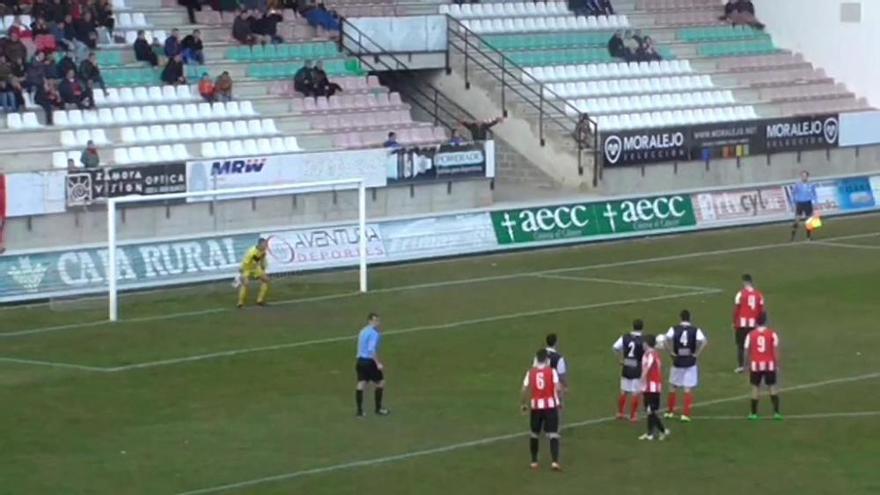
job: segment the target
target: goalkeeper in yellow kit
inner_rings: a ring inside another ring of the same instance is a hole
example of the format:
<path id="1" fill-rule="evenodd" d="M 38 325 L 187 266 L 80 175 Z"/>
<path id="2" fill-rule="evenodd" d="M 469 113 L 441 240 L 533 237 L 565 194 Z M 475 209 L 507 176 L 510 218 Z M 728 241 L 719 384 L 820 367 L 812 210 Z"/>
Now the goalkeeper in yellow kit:
<path id="1" fill-rule="evenodd" d="M 240 273 L 238 301 L 237 307 L 243 308 L 248 295 L 249 285 L 251 280 L 260 280 L 260 287 L 256 302 L 259 306 L 264 306 L 269 287 L 269 279 L 266 273 L 266 268 L 267 240 L 264 238 L 260 238 L 255 246 L 249 249 L 245 255 L 240 268 Z"/>

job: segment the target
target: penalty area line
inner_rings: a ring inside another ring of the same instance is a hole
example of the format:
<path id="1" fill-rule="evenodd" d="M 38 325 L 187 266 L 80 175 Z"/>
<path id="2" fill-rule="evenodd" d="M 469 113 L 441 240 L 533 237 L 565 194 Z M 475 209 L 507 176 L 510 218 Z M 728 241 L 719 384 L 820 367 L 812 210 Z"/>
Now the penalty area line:
<path id="1" fill-rule="evenodd" d="M 846 419 L 849 418 L 859 418 L 880 416 L 880 409 L 873 411 L 834 412 L 828 413 L 796 414 L 791 415 L 787 414 L 784 417 L 785 420 L 793 419 L 800 420 Z M 732 420 L 742 421 L 746 417 L 742 415 L 737 416 L 731 415 L 721 416 L 700 416 L 692 419 L 701 420 L 716 420 L 721 421 L 728 420 Z"/>
<path id="2" fill-rule="evenodd" d="M 233 491 L 274 482 L 287 481 L 312 475 L 330 473 L 343 470 L 385 464 L 470 448 L 488 445 L 512 439 L 525 437 L 529 432 L 520 432 L 489 437 L 422 450 L 408 452 L 390 456 L 367 459 L 285 473 L 183 492 L 175 495 L 202 495 Z M 867 380 L 880 377 L 880 372 L 865 374 L 820 381 L 782 388 L 782 392 L 810 389 L 829 385 Z M 571 423 L 562 427 L 566 430 L 616 421 L 614 416 L 607 416 Z M 695 403 L 694 407 L 704 407 L 747 399 L 749 394 L 733 396 Z M 745 421 L 745 416 L 737 418 Z"/>

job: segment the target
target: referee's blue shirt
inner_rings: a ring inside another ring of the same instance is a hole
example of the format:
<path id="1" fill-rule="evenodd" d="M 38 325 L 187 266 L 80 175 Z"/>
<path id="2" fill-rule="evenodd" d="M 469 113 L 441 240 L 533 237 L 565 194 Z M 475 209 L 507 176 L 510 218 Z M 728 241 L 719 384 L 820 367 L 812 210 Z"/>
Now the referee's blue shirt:
<path id="1" fill-rule="evenodd" d="M 805 183 L 801 181 L 796 183 L 793 187 L 792 194 L 794 202 L 799 203 L 811 203 L 816 201 L 816 186 L 808 182 Z"/>
<path id="2" fill-rule="evenodd" d="M 359 332 L 358 343 L 357 358 L 362 359 L 374 359 L 381 339 L 381 336 L 378 330 L 371 325 L 368 325 Z"/>

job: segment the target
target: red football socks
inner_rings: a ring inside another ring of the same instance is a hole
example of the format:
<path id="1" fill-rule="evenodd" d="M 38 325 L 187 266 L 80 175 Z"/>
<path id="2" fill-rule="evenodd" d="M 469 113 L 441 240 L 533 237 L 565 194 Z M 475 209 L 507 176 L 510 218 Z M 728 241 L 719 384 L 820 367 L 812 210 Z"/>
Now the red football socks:
<path id="1" fill-rule="evenodd" d="M 676 409 L 677 396 L 675 391 L 669 393 L 668 398 L 667 405 L 667 409 L 668 411 L 673 413 L 677 410 Z"/>
<path id="2" fill-rule="evenodd" d="M 690 417 L 693 405 L 693 394 L 691 393 L 685 393 L 684 415 Z"/>
<path id="3" fill-rule="evenodd" d="M 624 392 L 619 395 L 618 404 L 618 414 L 619 416 L 623 416 L 626 403 L 627 396 Z"/>
<path id="4" fill-rule="evenodd" d="M 638 395 L 634 395 L 633 398 L 631 406 L 630 415 L 631 418 L 636 418 L 638 414 L 638 410 L 640 401 L 640 397 Z"/>

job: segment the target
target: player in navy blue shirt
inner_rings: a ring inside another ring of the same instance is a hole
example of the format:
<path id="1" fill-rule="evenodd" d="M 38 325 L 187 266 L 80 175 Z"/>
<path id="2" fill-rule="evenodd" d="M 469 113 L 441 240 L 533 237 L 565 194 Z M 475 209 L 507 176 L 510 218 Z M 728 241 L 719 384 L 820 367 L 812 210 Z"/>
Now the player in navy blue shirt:
<path id="1" fill-rule="evenodd" d="M 814 204 L 817 200 L 816 185 L 809 182 L 810 173 L 804 170 L 801 174 L 801 180 L 792 186 L 792 199 L 795 204 L 795 217 L 791 233 L 791 241 L 794 241 L 800 221 L 805 221 L 813 215 L 814 209 Z M 811 230 L 805 227 L 806 235 L 808 239 L 812 239 L 812 234 Z"/>
<path id="2" fill-rule="evenodd" d="M 381 323 L 379 315 L 371 312 L 368 316 L 367 325 L 360 331 L 358 337 L 356 371 L 357 376 L 356 395 L 357 417 L 365 416 L 363 409 L 363 394 L 368 382 L 372 382 L 375 386 L 375 413 L 383 416 L 389 414 L 388 410 L 382 407 L 382 402 L 385 382 L 384 380 L 383 365 L 379 359 L 378 350 L 381 340 Z"/>

